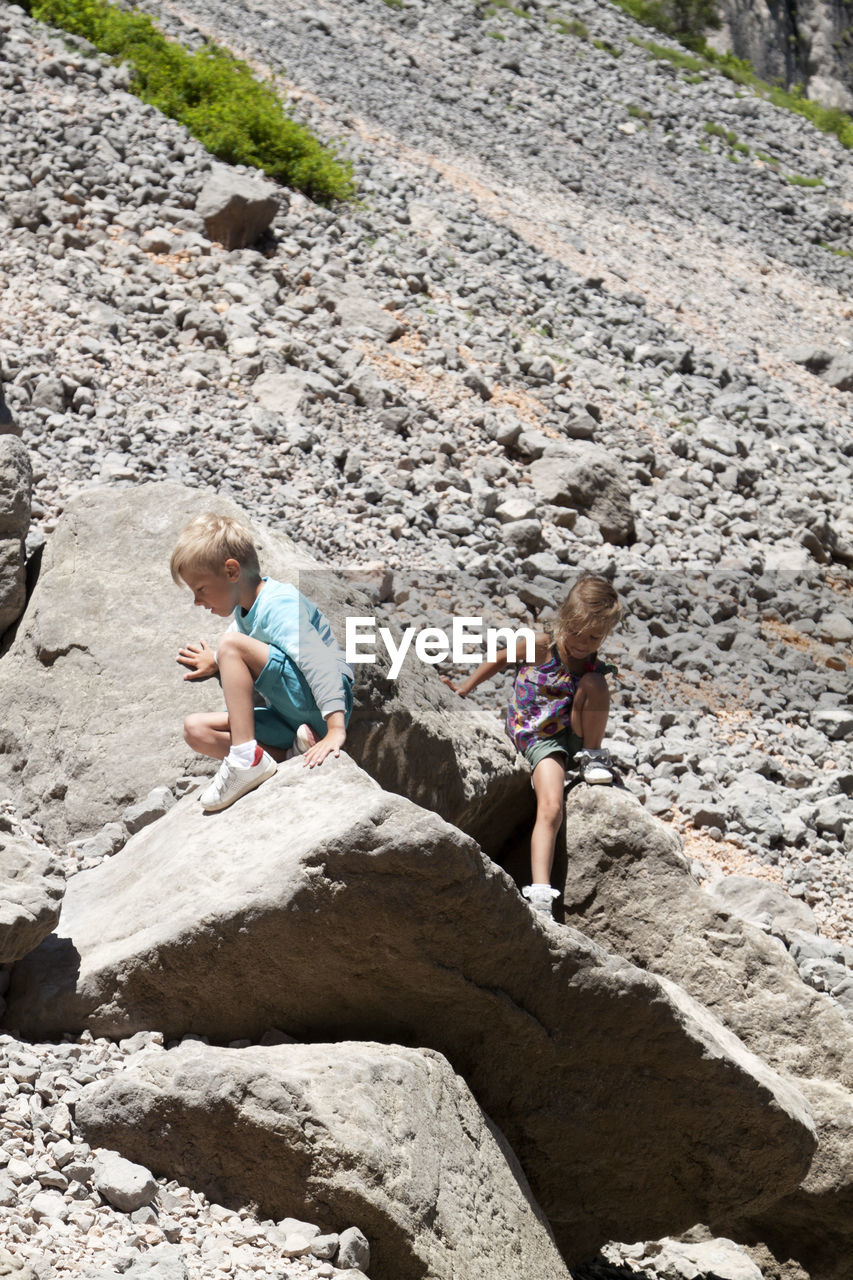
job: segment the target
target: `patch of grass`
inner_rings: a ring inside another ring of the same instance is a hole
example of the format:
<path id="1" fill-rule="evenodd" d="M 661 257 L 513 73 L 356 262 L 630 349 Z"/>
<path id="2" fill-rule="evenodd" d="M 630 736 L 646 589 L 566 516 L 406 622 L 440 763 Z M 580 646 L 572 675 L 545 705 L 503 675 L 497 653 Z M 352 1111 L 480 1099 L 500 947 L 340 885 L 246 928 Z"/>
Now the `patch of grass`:
<path id="1" fill-rule="evenodd" d="M 402 10 L 404 7 L 404 0 L 383 0 L 383 3 L 388 7 L 395 10 Z"/>
<path id="2" fill-rule="evenodd" d="M 210 152 L 226 162 L 251 166 L 323 203 L 353 198 L 356 188 L 350 164 L 338 158 L 333 148 L 321 144 L 307 129 L 288 118 L 272 84 L 257 81 L 248 66 L 217 45 L 208 44 L 194 53 L 166 39 L 149 17 L 100 0 L 22 0 L 33 17 L 88 40 L 102 52 L 130 65 L 132 90 L 139 98 L 185 126 Z"/>
<path id="3" fill-rule="evenodd" d="M 627 107 L 628 114 L 633 118 L 648 121 L 653 118 L 652 113 L 645 109 L 639 107 L 633 104 L 629 104 Z"/>
<path id="4" fill-rule="evenodd" d="M 772 166 L 778 168 L 780 163 L 778 159 L 767 153 L 756 151 L 755 153 L 756 157 L 763 162 Z"/>
<path id="5" fill-rule="evenodd" d="M 614 58 L 618 58 L 622 56 L 623 50 L 613 45 L 609 41 L 596 39 L 593 42 L 594 47 L 602 51 L 607 53 Z"/>
<path id="6" fill-rule="evenodd" d="M 704 126 L 704 130 L 708 135 L 718 137 L 724 140 L 730 147 L 734 148 L 738 142 L 737 134 L 732 130 L 728 130 L 722 126 L 713 122 L 706 122 Z"/>
<path id="7" fill-rule="evenodd" d="M 505 42 L 506 38 L 505 34 L 497 31 L 490 31 L 486 34 L 492 38 L 499 41 Z"/>
<path id="8" fill-rule="evenodd" d="M 707 29 L 719 29 L 720 23 L 715 0 L 614 0 L 617 5 L 642 24 L 655 29 L 677 40 L 689 48 L 701 48 L 705 42 L 701 33 Z"/>
<path id="9" fill-rule="evenodd" d="M 697 72 L 707 68 L 707 63 L 703 60 L 682 50 L 675 50 L 652 41 L 646 41 L 636 40 L 637 44 L 647 49 L 658 60 L 666 61 L 679 68 L 693 72 Z"/>
<path id="10" fill-rule="evenodd" d="M 483 17 L 488 18 L 496 15 L 502 11 L 511 13 L 520 18 L 528 20 L 533 16 L 528 10 L 510 3 L 510 0 L 489 0 L 483 11 Z"/>
<path id="11" fill-rule="evenodd" d="M 789 184 L 801 187 L 810 188 L 820 187 L 824 185 L 824 179 L 819 177 L 810 177 L 794 174 L 785 175 L 785 179 Z"/>
<path id="12" fill-rule="evenodd" d="M 589 29 L 583 21 L 577 18 L 549 17 L 549 24 L 557 30 L 560 34 L 573 36 L 579 39 L 587 39 L 589 35 Z"/>
<path id="13" fill-rule="evenodd" d="M 696 85 L 695 84 L 703 83 L 705 77 L 701 74 L 690 74 L 683 77 L 685 83 Z"/>
<path id="14" fill-rule="evenodd" d="M 836 247 L 825 242 L 820 242 L 819 248 L 820 247 L 839 257 L 848 258 L 853 258 L 853 250 Z"/>

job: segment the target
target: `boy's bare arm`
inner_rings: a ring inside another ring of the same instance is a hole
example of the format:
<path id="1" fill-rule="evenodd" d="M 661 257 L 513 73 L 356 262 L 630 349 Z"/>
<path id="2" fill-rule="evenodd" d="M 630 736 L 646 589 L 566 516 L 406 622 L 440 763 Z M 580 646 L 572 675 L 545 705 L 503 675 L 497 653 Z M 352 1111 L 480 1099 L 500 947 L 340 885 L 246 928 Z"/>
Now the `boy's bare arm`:
<path id="1" fill-rule="evenodd" d="M 324 738 L 320 740 L 303 755 L 303 765 L 312 768 L 316 765 L 320 765 L 329 754 L 333 754 L 338 757 L 346 739 L 345 715 L 343 711 L 333 711 L 326 716 L 327 732 Z"/>
<path id="2" fill-rule="evenodd" d="M 189 669 L 183 678 L 189 681 L 200 681 L 218 675 L 218 668 L 214 650 L 209 647 L 203 639 L 197 643 L 190 643 L 178 651 L 177 662 Z"/>

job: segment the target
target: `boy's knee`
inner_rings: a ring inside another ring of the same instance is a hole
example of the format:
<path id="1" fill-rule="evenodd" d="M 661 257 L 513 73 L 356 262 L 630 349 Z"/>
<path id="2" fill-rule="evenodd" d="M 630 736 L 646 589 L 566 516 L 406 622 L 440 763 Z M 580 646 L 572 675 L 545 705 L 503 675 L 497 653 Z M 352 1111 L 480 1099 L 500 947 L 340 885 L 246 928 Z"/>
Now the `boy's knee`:
<path id="1" fill-rule="evenodd" d="M 204 717 L 203 713 L 192 713 L 187 715 L 184 721 L 183 732 L 185 742 L 192 747 L 197 742 L 204 722 Z"/>
<path id="2" fill-rule="evenodd" d="M 217 645 L 217 659 L 219 662 L 223 658 L 240 652 L 242 638 L 241 634 L 235 631 L 227 631 L 221 638 Z"/>

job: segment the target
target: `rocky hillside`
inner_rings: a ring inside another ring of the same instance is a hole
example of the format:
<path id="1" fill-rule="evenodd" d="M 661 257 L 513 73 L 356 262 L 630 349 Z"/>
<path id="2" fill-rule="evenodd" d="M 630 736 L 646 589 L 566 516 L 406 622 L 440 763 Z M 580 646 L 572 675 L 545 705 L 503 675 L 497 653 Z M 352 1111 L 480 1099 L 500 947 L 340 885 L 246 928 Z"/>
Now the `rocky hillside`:
<path id="1" fill-rule="evenodd" d="M 552 610 L 580 567 L 610 572 L 626 600 L 627 621 L 610 648 L 620 668 L 609 742 L 634 798 L 683 837 L 691 888 L 678 881 L 679 912 L 718 950 L 721 926 L 692 895 L 717 891 L 715 912 L 749 915 L 758 931 L 748 968 L 827 1019 L 807 1055 L 753 1027 L 732 998 L 693 983 L 688 959 L 662 964 L 659 935 L 635 936 L 616 908 L 602 922 L 581 883 L 566 900 L 567 919 L 657 982 L 682 984 L 723 1022 L 710 1036 L 736 1034 L 784 1075 L 778 1086 L 733 1055 L 732 1078 L 784 1098 L 772 1135 L 785 1149 L 784 1215 L 764 1182 L 751 1207 L 722 1169 L 738 1140 L 714 1134 L 715 1196 L 621 1225 L 604 1196 L 586 1238 L 575 1207 L 556 1198 L 537 1117 L 496 1116 L 506 1098 L 449 1038 L 377 1020 L 369 988 L 323 1034 L 430 1045 L 472 1086 L 450 1108 L 469 1132 L 497 1119 L 514 1143 L 501 1176 L 501 1223 L 517 1223 L 533 1187 L 565 1252 L 698 1223 L 800 1259 L 788 1276 L 839 1279 L 849 1243 L 825 1206 L 848 1195 L 853 1175 L 827 1155 L 826 1131 L 847 1132 L 849 1078 L 825 1048 L 853 1008 L 850 644 L 853 554 L 851 248 L 851 162 L 837 141 L 711 72 L 697 70 L 612 6 L 581 0 L 570 9 L 372 0 L 312 6 L 192 0 L 144 7 L 188 46 L 212 36 L 279 80 L 304 120 L 353 158 L 361 199 L 330 211 L 283 190 L 267 234 L 251 247 L 228 250 L 211 238 L 196 204 L 214 162 L 183 130 L 127 94 L 128 76 L 84 45 L 38 28 L 14 5 L 0 10 L 0 375 L 5 403 L 23 435 L 0 459 L 11 512 L 2 522 L 4 620 L 21 608 L 30 462 L 34 488 L 27 548 L 31 589 L 43 550 L 46 569 L 20 625 L 4 638 L 0 780 L 10 838 L 26 843 L 34 879 L 51 885 L 40 932 L 56 921 L 55 866 L 105 877 L 128 834 L 170 809 L 189 763 L 177 740 L 170 646 L 197 624 L 171 587 L 162 553 L 185 496 L 138 526 L 129 578 L 98 543 L 98 520 L 115 545 L 147 480 L 216 490 L 329 568 L 305 571 L 318 594 L 335 592 L 328 569 L 345 569 L 367 587 L 378 616 L 397 625 L 445 624 L 453 613 L 520 625 Z M 139 1023 L 133 991 L 100 1023 L 77 991 L 68 1023 L 32 1020 L 30 1044 L 4 1036 L 10 1116 L 0 1193 L 19 1206 L 3 1240 L 46 1276 L 84 1265 L 134 1266 L 149 1245 L 202 1247 L 242 1277 L 304 1253 L 310 1275 L 364 1254 L 306 1242 L 356 1225 L 388 1241 L 423 1234 L 429 1213 L 415 1207 L 406 1227 L 349 1190 L 328 1215 L 321 1188 L 296 1216 L 272 1200 L 266 1226 L 203 1197 L 198 1163 L 172 1164 L 136 1203 L 134 1224 L 102 1188 L 72 1104 L 85 1086 L 160 1058 L 163 1006 Z M 496 684 L 464 715 L 424 669 L 401 691 L 382 675 L 366 680 L 352 754 L 383 787 L 389 813 L 400 794 L 474 835 L 490 857 L 514 867 L 529 816 L 529 791 L 500 740 Z M 167 1033 L 256 1043 L 275 1028 L 315 1040 L 301 1013 L 272 1003 L 229 1032 L 185 1007 Z M 703 1236 L 616 1255 L 627 1268 L 694 1277 Z M 527 1256 L 560 1271 L 539 1207 L 524 1224 Z M 146 732 L 137 743 L 110 695 L 126 679 Z M 459 1222 L 425 1236 L 412 1267 L 435 1266 Z M 821 1121 L 811 1184 L 801 1180 L 809 1112 Z M 450 1098 L 439 1067 L 406 1059 L 405 1071 Z M 812 1213 L 822 1222 L 823 1252 L 803 1247 Z M 133 639 L 132 673 L 120 664 L 124 620 Z M 737 1274 L 756 1279 L 759 1262 L 736 1251 Z M 98 1258 L 84 1242 L 97 1222 L 107 1244 Z M 685 1064 L 695 1043 L 672 1013 Z M 805 1101 L 788 1079 L 824 1081 Z M 96 1118 L 91 1141 L 119 1146 L 119 1119 L 108 1142 Z M 374 1075 L 403 1071 L 377 1051 Z M 443 763 L 422 768 L 425 741 Z M 619 1122 L 602 1096 L 603 1130 Z M 353 973 L 372 971 L 356 948 Z M 263 1052 L 246 1069 L 268 1071 Z"/>
<path id="2" fill-rule="evenodd" d="M 819 0 L 809 0 L 804 4 L 787 2 L 771 5 L 744 0 L 722 0 L 719 10 L 722 29 L 712 37 L 712 43 L 750 61 L 763 78 L 790 86 L 799 85 L 814 101 L 849 112 L 853 106 L 853 30 L 845 5 Z"/>

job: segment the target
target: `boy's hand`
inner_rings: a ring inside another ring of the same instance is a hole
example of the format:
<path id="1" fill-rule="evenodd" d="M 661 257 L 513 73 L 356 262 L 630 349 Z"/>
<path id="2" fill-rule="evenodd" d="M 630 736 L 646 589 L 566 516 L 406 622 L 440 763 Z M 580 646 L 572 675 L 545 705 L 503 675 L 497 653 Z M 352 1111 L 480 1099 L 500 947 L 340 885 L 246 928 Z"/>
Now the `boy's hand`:
<path id="1" fill-rule="evenodd" d="M 346 739 L 346 733 L 345 728 L 338 726 L 330 726 L 325 737 L 312 746 L 303 756 L 303 766 L 310 768 L 321 764 L 328 755 L 333 754 L 338 757 Z"/>
<path id="2" fill-rule="evenodd" d="M 184 680 L 195 681 L 205 680 L 216 675 L 218 671 L 218 666 L 212 649 L 202 640 L 196 644 L 192 643 L 179 650 L 177 658 L 178 663 L 191 669 L 183 676 Z"/>

